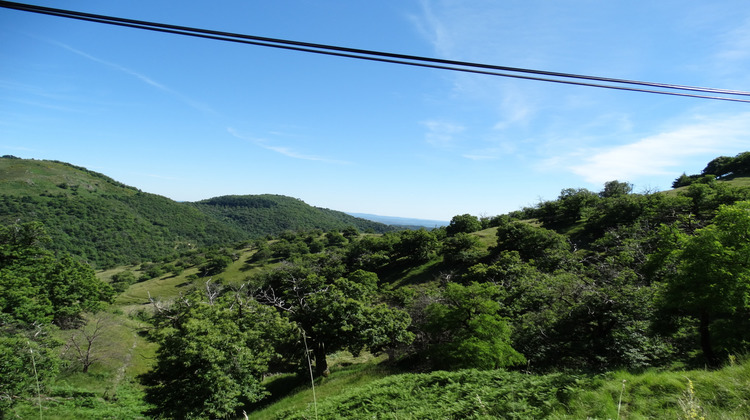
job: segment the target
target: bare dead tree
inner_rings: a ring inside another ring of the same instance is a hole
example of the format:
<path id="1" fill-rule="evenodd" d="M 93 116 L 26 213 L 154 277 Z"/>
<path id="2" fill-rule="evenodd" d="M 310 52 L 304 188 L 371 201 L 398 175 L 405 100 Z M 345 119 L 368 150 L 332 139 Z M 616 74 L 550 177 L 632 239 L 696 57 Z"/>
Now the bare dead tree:
<path id="1" fill-rule="evenodd" d="M 104 353 L 103 347 L 98 344 L 100 340 L 107 328 L 111 323 L 111 317 L 104 314 L 101 314 L 94 317 L 88 322 L 80 326 L 72 332 L 64 350 L 64 354 L 72 353 L 72 358 L 81 365 L 83 373 L 87 373 L 92 364 L 101 359 Z"/>
<path id="2" fill-rule="evenodd" d="M 206 295 L 208 299 L 210 305 L 214 305 L 215 299 L 220 295 L 222 291 L 222 287 L 215 283 L 211 283 L 212 279 L 213 278 L 209 278 L 205 283 L 206 289 Z"/>

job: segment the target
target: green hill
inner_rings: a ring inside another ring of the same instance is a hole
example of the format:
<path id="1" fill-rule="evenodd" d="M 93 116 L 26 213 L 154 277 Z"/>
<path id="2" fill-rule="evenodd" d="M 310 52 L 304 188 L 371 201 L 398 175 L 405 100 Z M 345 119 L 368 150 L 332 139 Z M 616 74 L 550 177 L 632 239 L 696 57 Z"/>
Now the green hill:
<path id="1" fill-rule="evenodd" d="M 286 230 L 297 231 L 314 229 L 331 230 L 342 230 L 352 225 L 361 231 L 370 231 L 381 233 L 395 229 L 384 224 L 354 217 L 338 211 L 311 206 L 298 199 L 279 195 L 263 194 L 265 195 L 234 195 L 217 197 L 190 204 L 203 212 L 253 237 L 265 235 L 274 235 Z"/>
<path id="2" fill-rule="evenodd" d="M 284 231 L 315 228 L 324 230 L 343 229 L 351 225 L 361 230 L 383 231 L 389 229 L 386 225 L 355 218 L 340 212 L 312 207 L 296 199 L 279 196 L 220 197 L 196 203 L 179 203 L 158 195 L 146 193 L 84 168 L 57 161 L 21 159 L 7 156 L 0 159 L 0 223 L 39 221 L 44 224 L 52 240 L 48 247 L 54 251 L 66 251 L 87 261 L 96 267 L 102 267 L 156 260 L 168 255 L 191 249 L 238 242 Z"/>

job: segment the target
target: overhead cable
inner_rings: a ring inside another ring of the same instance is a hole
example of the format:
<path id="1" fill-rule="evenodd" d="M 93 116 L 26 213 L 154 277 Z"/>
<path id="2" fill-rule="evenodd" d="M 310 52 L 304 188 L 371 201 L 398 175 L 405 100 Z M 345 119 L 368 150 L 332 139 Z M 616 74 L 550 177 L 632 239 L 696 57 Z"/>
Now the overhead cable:
<path id="1" fill-rule="evenodd" d="M 750 99 L 737 98 L 733 96 L 750 97 L 750 92 L 744 91 L 631 80 L 503 66 L 409 55 L 288 40 L 219 31 L 100 15 L 74 11 L 6 1 L 0 1 L 0 7 L 54 16 L 140 29 L 238 43 L 334 56 L 397 64 L 521 79 L 637 92 L 750 103 Z"/>

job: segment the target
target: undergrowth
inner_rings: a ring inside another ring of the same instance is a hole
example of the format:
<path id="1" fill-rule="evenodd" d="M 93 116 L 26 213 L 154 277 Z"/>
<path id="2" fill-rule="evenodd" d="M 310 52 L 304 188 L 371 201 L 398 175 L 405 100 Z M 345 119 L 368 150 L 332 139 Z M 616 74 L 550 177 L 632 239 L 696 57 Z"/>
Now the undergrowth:
<path id="1" fill-rule="evenodd" d="M 382 377 L 367 372 L 378 365 L 366 365 L 355 370 L 339 370 L 332 373 L 330 382 L 325 379 L 315 386 L 318 393 L 317 415 L 318 419 L 465 419 L 541 419 L 649 419 L 660 418 L 704 420 L 719 419 L 750 419 L 750 360 L 741 361 L 717 370 L 691 370 L 671 371 L 649 370 L 637 373 L 618 371 L 595 375 L 561 373 L 544 375 L 536 375 L 498 370 L 487 371 L 467 370 L 452 372 L 439 371 L 421 374 L 398 374 Z M 249 413 L 249 418 L 270 419 L 308 419 L 316 418 L 309 386 L 297 382 L 297 391 L 258 412 Z"/>

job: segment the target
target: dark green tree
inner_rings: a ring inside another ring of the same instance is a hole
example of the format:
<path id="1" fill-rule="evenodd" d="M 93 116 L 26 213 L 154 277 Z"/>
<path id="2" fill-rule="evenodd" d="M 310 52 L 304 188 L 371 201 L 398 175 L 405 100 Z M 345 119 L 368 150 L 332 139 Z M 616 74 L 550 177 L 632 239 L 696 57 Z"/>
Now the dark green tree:
<path id="1" fill-rule="evenodd" d="M 708 163 L 701 173 L 703 175 L 711 175 L 716 178 L 720 178 L 730 173 L 731 171 L 730 165 L 733 163 L 734 158 L 726 156 L 719 156 Z"/>
<path id="2" fill-rule="evenodd" d="M 661 305 L 668 310 L 697 319 L 699 324 L 700 347 L 707 362 L 712 365 L 718 362 L 714 332 L 721 323 L 718 321 L 735 320 L 735 322 L 724 323 L 725 327 L 737 325 L 736 321 L 750 316 L 750 224 L 750 202 L 740 202 L 734 205 L 720 207 L 711 225 L 696 231 L 693 236 L 671 230 L 664 232 L 672 236 L 671 242 L 675 248 L 663 262 L 674 266 L 673 270 L 668 271 L 667 279 L 661 300 Z M 746 340 L 750 334 L 734 328 L 734 335 L 740 334 Z M 725 342 L 721 350 L 742 350 L 740 349 L 727 349 Z"/>
<path id="3" fill-rule="evenodd" d="M 351 270 L 362 269 L 368 271 L 375 271 L 389 262 L 393 253 L 393 247 L 398 238 L 393 234 L 386 234 L 382 236 L 375 236 L 365 235 L 356 240 L 349 243 L 346 252 L 346 259 L 347 265 Z"/>
<path id="4" fill-rule="evenodd" d="M 524 222 L 511 220 L 506 218 L 498 222 L 497 239 L 497 244 L 493 251 L 497 253 L 504 251 L 516 251 L 524 261 L 530 261 L 543 270 L 553 271 L 574 264 L 571 245 L 565 236 L 548 229 L 534 226 Z"/>
<path id="5" fill-rule="evenodd" d="M 125 270 L 112 275 L 110 284 L 115 291 L 120 293 L 125 291 L 130 285 L 134 284 L 137 280 L 133 272 Z"/>
<path id="6" fill-rule="evenodd" d="M 633 185 L 629 183 L 613 180 L 605 183 L 604 188 L 599 194 L 602 198 L 610 198 L 623 196 L 632 193 L 633 189 Z"/>
<path id="7" fill-rule="evenodd" d="M 70 327 L 78 324 L 82 311 L 97 310 L 114 296 L 112 289 L 97 279 L 90 267 L 65 255 L 58 259 L 53 254 L 42 247 L 46 241 L 44 230 L 39 223 L 27 223 L 0 227 L 0 413 L 4 412 L 21 399 L 36 395 L 39 390 L 44 392 L 57 371 L 59 360 L 56 349 L 59 343 L 50 337 L 49 332 L 53 329 L 52 322 L 63 327 Z"/>
<path id="8" fill-rule="evenodd" d="M 3 317 L 11 322 L 19 322 L 27 325 L 51 321 L 62 327 L 74 325 L 83 311 L 95 312 L 102 308 L 103 303 L 111 302 L 114 296 L 113 288 L 96 278 L 93 269 L 67 255 L 57 258 L 50 252 L 40 246 L 46 239 L 42 226 L 37 223 L 0 227 L 0 309 Z"/>
<path id="9" fill-rule="evenodd" d="M 217 253 L 207 256 L 207 260 L 199 270 L 201 277 L 213 276 L 219 274 L 225 270 L 232 262 L 232 258 L 226 255 L 220 253 Z"/>
<path id="10" fill-rule="evenodd" d="M 424 229 L 417 230 L 407 230 L 400 232 L 399 241 L 394 244 L 393 248 L 396 258 L 403 258 L 409 261 L 418 263 L 428 261 L 432 256 L 438 247 L 438 240 L 434 234 Z"/>
<path id="11" fill-rule="evenodd" d="M 261 382 L 274 358 L 278 356 L 275 348 L 295 335 L 294 327 L 273 310 L 239 294 L 225 293 L 209 288 L 207 293 L 197 291 L 180 298 L 170 307 L 157 306 L 155 321 L 156 328 L 150 335 L 159 345 L 155 367 L 143 377 L 146 387 L 146 400 L 154 406 L 150 414 L 158 418 L 196 419 L 201 418 L 225 418 L 237 415 L 236 411 L 243 405 L 259 401 L 267 394 Z"/>
<path id="12" fill-rule="evenodd" d="M 473 262 L 480 257 L 480 242 L 478 237 L 467 233 L 459 232 L 452 236 L 448 237 L 442 242 L 442 246 L 440 252 L 443 256 L 445 261 L 449 263 L 465 264 Z"/>
<path id="13" fill-rule="evenodd" d="M 501 305 L 496 301 L 501 293 L 499 287 L 490 283 L 473 283 L 467 286 L 448 282 L 438 301 L 429 305 L 425 310 L 425 322 L 424 329 L 430 337 L 428 352 L 435 367 L 450 370 L 467 368 L 496 369 L 525 363 L 525 358 L 511 347 L 511 329 L 506 319 L 500 315 Z"/>
<path id="14" fill-rule="evenodd" d="M 411 322 L 407 313 L 375 302 L 378 278 L 374 273 L 358 270 L 344 278 L 331 280 L 305 267 L 290 265 L 267 276 L 264 281 L 265 285 L 257 294 L 259 301 L 276 307 L 301 329 L 306 334 L 307 344 L 311 350 L 315 361 L 316 375 L 320 376 L 328 374 L 327 354 L 345 349 L 355 353 L 367 348 L 375 352 L 410 341 L 413 336 L 406 330 Z"/>
<path id="15" fill-rule="evenodd" d="M 548 228 L 555 228 L 572 225 L 578 221 L 583 215 L 585 210 L 595 206 L 600 199 L 599 195 L 584 188 L 578 189 L 568 188 L 562 190 L 557 200 L 544 202 L 539 205 L 538 213 L 537 217 L 541 220 L 544 226 Z"/>
<path id="16" fill-rule="evenodd" d="M 464 214 L 462 215 L 457 215 L 452 218 L 449 224 L 446 228 L 446 232 L 448 236 L 453 236 L 459 233 L 470 233 L 478 231 L 482 229 L 482 224 L 477 217 L 469 214 Z"/>
<path id="17" fill-rule="evenodd" d="M 359 235 L 359 232 L 357 228 L 353 226 L 349 226 L 343 230 L 342 234 L 346 239 L 351 240 Z"/>

